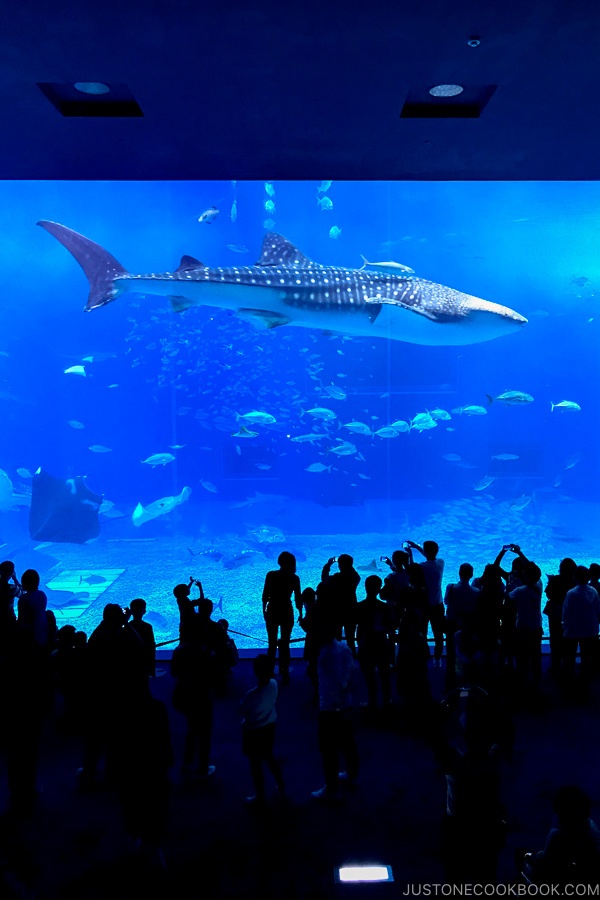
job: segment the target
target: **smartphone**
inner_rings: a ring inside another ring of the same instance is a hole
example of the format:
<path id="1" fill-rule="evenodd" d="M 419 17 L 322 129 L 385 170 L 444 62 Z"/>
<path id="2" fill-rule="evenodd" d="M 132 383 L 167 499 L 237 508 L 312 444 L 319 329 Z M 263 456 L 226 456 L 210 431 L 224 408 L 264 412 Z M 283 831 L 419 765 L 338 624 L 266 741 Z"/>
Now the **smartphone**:
<path id="1" fill-rule="evenodd" d="M 505 544 L 502 549 L 505 551 L 510 551 L 512 545 L 510 544 Z"/>
<path id="2" fill-rule="evenodd" d="M 337 557 L 333 557 L 332 560 L 333 563 L 337 563 L 338 559 Z"/>
<path id="3" fill-rule="evenodd" d="M 387 557 L 385 556 L 381 556 L 380 555 L 379 560 L 383 562 L 387 561 Z"/>

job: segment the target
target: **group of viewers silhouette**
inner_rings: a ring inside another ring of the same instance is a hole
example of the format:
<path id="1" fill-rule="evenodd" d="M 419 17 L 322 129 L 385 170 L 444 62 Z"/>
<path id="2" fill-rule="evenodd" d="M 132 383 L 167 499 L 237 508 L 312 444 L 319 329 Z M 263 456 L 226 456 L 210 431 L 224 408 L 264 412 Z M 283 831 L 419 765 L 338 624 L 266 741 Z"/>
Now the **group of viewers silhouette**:
<path id="1" fill-rule="evenodd" d="M 318 587 L 301 589 L 294 555 L 284 550 L 278 558 L 279 568 L 266 574 L 262 598 L 269 650 L 254 659 L 255 686 L 244 695 L 241 706 L 242 749 L 248 760 L 255 791 L 246 803 L 264 810 L 266 802 L 265 768 L 271 772 L 281 801 L 286 797 L 284 775 L 275 753 L 278 683 L 273 676 L 278 653 L 280 685 L 290 680 L 290 639 L 296 615 L 305 634 L 304 657 L 318 707 L 318 740 L 325 785 L 311 794 L 315 800 L 334 805 L 358 783 L 360 759 L 351 714 L 361 692 L 360 672 L 366 689 L 365 714 L 373 725 L 392 708 L 393 682 L 403 715 L 431 742 L 446 775 L 445 862 L 447 881 L 493 881 L 505 824 L 500 799 L 500 758 L 510 754 L 513 736 L 506 685 L 535 703 L 542 672 L 542 615 L 548 616 L 550 670 L 569 696 L 584 697 L 598 667 L 600 565 L 580 566 L 565 558 L 544 589 L 539 568 L 516 544 L 506 545 L 477 579 L 469 562 L 460 565 L 459 580 L 442 591 L 443 564 L 435 541 L 407 542 L 384 561 L 390 570 L 383 581 L 376 573 L 365 578 L 365 600 L 356 599 L 361 578 L 347 553 L 325 562 Z M 174 762 L 166 706 L 151 695 L 150 680 L 155 674 L 155 641 L 152 626 L 144 620 L 146 601 L 136 598 L 125 610 L 115 603 L 105 605 L 101 622 L 89 637 L 68 624 L 58 630 L 36 571 L 27 570 L 18 581 L 12 561 L 0 562 L 0 650 L 8 784 L 12 808 L 25 815 L 33 810 L 37 794 L 37 771 L 43 725 L 56 689 L 62 697 L 65 719 L 82 730 L 84 747 L 78 782 L 82 789 L 95 783 L 103 756 L 105 776 L 119 793 L 126 828 L 141 847 L 158 858 L 168 822 L 170 770 Z M 216 771 L 210 760 L 215 696 L 226 691 L 228 674 L 240 657 L 225 620 L 212 621 L 213 606 L 196 580 L 173 588 L 180 618 L 179 643 L 172 655 L 173 707 L 187 720 L 181 773 L 184 779 L 206 780 Z M 578 787 L 566 785 L 555 796 L 556 823 L 543 850 L 528 859 L 527 874 L 534 880 L 597 879 L 600 861 L 600 832 L 590 817 L 590 800 Z M 432 701 L 428 627 L 433 632 L 433 667 L 441 667 L 445 643 L 445 701 Z M 515 554 L 509 571 L 501 567 L 506 552 Z M 425 557 L 421 563 L 413 562 L 413 550 Z M 582 662 L 577 675 L 577 648 Z"/>

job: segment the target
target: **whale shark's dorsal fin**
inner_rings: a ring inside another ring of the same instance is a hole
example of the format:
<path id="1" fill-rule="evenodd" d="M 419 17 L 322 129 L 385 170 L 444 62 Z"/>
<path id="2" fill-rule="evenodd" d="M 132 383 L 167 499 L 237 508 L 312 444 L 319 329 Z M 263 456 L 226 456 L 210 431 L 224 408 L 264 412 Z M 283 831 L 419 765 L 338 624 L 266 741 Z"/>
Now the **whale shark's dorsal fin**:
<path id="1" fill-rule="evenodd" d="M 193 270 L 205 267 L 205 265 L 197 259 L 189 255 L 185 255 L 181 257 L 179 265 L 175 270 L 175 272 L 181 272 L 186 271 Z"/>
<path id="2" fill-rule="evenodd" d="M 267 232 L 264 238 L 260 258 L 256 265 L 263 266 L 304 266 L 315 265 L 300 250 L 283 236 L 273 232 Z"/>

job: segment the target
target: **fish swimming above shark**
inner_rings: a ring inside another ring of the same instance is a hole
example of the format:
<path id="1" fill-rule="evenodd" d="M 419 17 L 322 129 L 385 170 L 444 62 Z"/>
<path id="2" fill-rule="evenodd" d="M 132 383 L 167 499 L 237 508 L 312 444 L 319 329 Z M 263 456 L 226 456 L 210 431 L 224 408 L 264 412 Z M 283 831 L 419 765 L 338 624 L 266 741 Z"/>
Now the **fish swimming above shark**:
<path id="1" fill-rule="evenodd" d="M 58 240 L 75 258 L 88 278 L 90 289 L 86 312 L 105 305 L 126 293 L 167 296 L 176 313 L 194 306 L 224 308 L 264 329 L 286 325 L 305 327 L 359 336 L 380 337 L 425 345 L 464 345 L 482 342 L 519 330 L 528 321 L 512 309 L 415 276 L 399 264 L 397 273 L 388 262 L 381 272 L 315 264 L 282 235 L 272 232 L 265 235 L 259 260 L 254 266 L 209 267 L 191 256 L 183 256 L 178 267 L 172 272 L 131 274 L 101 246 L 63 225 L 45 220 L 38 223 Z"/>

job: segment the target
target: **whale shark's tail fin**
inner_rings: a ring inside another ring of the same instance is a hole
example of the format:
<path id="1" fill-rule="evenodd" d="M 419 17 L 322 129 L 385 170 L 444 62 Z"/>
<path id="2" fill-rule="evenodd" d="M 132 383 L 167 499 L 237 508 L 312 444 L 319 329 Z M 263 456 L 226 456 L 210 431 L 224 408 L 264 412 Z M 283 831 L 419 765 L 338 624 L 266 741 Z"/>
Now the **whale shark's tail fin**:
<path id="1" fill-rule="evenodd" d="M 114 284 L 115 278 L 120 275 L 127 274 L 127 270 L 107 251 L 99 245 L 80 234 L 58 223 L 42 220 L 37 223 L 56 238 L 74 257 L 81 267 L 89 281 L 90 291 L 85 309 L 86 312 L 115 300 L 117 295 Z"/>

